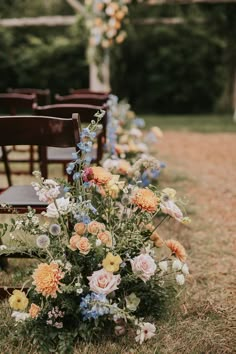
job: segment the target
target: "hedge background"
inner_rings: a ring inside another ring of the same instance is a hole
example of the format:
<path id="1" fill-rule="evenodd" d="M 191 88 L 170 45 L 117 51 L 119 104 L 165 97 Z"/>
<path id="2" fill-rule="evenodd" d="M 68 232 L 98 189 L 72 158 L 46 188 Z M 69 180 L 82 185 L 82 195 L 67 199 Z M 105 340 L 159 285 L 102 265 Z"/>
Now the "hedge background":
<path id="1" fill-rule="evenodd" d="M 131 23 L 129 27 L 129 36 L 122 46 L 112 51 L 111 56 L 111 79 L 113 91 L 121 97 L 127 97 L 136 110 L 140 112 L 171 113 L 192 113 L 211 112 L 218 109 L 230 110 L 230 74 L 232 77 L 232 64 L 234 60 L 235 46 L 227 46 L 236 30 L 236 11 L 231 15 L 232 11 L 236 9 L 226 5 L 215 6 L 213 14 L 212 8 L 197 6 L 183 7 L 179 6 L 162 6 L 154 9 L 143 6 L 131 8 Z M 50 88 L 53 94 L 57 92 L 64 94 L 71 88 L 88 87 L 88 66 L 86 62 L 86 39 L 81 28 L 79 25 L 70 28 L 66 27 L 49 28 L 39 27 L 16 29 L 0 28 L 0 91 L 4 91 L 9 87 L 27 87 Z M 186 18 L 186 23 L 179 25 L 145 25 L 135 24 L 135 19 L 145 18 L 145 16 L 160 18 L 168 16 L 180 16 Z M 23 6 L 17 10 L 17 2 L 11 0 L 11 9 L 7 1 L 0 6 L 1 17 L 19 17 L 27 15 L 33 16 L 34 12 Z M 60 14 L 71 14 L 71 9 L 64 6 L 57 8 Z M 231 27 L 230 34 L 227 28 L 228 20 L 235 20 L 235 27 Z M 50 7 L 45 10 L 48 14 L 58 14 Z M 35 7 L 35 11 L 38 15 L 39 8 Z M 35 6 L 41 2 L 37 0 Z M 28 0 L 24 0 L 26 5 Z"/>

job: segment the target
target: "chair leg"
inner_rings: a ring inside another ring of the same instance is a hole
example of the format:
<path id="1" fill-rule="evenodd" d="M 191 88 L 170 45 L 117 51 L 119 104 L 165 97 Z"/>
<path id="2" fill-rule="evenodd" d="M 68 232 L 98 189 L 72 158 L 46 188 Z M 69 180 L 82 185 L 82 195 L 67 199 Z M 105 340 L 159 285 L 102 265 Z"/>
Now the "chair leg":
<path id="1" fill-rule="evenodd" d="M 8 160 L 7 152 L 5 146 L 2 146 L 2 151 L 3 161 L 5 169 L 7 179 L 9 187 L 10 186 L 12 185 L 11 177 L 11 173 Z"/>
<path id="2" fill-rule="evenodd" d="M 34 147 L 31 145 L 30 144 L 29 150 L 30 156 L 30 160 L 29 173 L 32 175 L 34 168 Z"/>
<path id="3" fill-rule="evenodd" d="M 0 269 L 3 270 L 7 270 L 7 269 L 9 265 L 8 261 L 6 257 L 0 256 Z M 0 245 L 2 245 L 2 241 L 0 237 Z"/>

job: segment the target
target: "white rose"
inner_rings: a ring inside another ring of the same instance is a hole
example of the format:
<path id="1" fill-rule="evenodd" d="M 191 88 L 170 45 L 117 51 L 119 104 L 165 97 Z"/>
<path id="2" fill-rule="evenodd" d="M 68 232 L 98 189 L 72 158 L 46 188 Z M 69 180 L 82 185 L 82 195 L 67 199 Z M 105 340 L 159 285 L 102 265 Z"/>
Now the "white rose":
<path id="1" fill-rule="evenodd" d="M 181 269 L 183 264 L 182 263 L 179 259 L 175 259 L 172 264 L 172 269 L 176 271 L 182 270 Z"/>
<path id="2" fill-rule="evenodd" d="M 47 211 L 43 215 L 50 218 L 57 218 L 59 217 L 59 213 L 63 215 L 68 213 L 69 211 L 70 202 L 69 198 L 67 198 L 61 197 L 63 198 L 56 199 L 57 208 L 55 204 L 56 203 L 52 203 L 47 206 Z"/>
<path id="3" fill-rule="evenodd" d="M 168 268 L 168 262 L 166 261 L 162 261 L 158 263 L 159 267 L 162 271 L 167 272 Z"/>
<path id="4" fill-rule="evenodd" d="M 98 294 L 102 294 L 106 295 L 112 292 L 117 289 L 118 289 L 118 285 L 120 284 L 121 279 L 120 275 L 114 275 L 113 273 L 109 272 L 104 269 L 101 269 L 101 270 L 93 272 L 92 276 L 88 277 L 89 282 L 90 290 Z"/>
<path id="5" fill-rule="evenodd" d="M 153 259 L 149 254 L 142 254 L 130 260 L 132 268 L 133 273 L 134 273 L 141 279 L 145 282 L 151 278 L 155 273 L 157 267 L 154 260 Z"/>
<path id="6" fill-rule="evenodd" d="M 186 263 L 185 263 L 182 268 L 182 272 L 184 275 L 188 275 L 189 273 L 189 269 Z"/>
<path id="7" fill-rule="evenodd" d="M 185 278 L 183 274 L 177 274 L 176 277 L 176 281 L 179 285 L 183 285 L 185 282 Z"/>

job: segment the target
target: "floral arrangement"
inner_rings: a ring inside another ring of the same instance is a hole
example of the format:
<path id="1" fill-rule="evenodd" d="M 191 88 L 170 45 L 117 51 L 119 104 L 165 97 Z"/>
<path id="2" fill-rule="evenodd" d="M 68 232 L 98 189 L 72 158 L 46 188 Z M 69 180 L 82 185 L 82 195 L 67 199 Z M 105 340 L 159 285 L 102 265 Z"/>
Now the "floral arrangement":
<path id="1" fill-rule="evenodd" d="M 110 95 L 108 102 L 109 109 L 108 113 L 107 144 L 107 151 L 104 158 L 103 165 L 104 168 L 113 173 L 121 175 L 122 181 L 124 178 L 128 182 L 133 178 L 135 178 L 142 181 L 142 186 L 147 186 L 151 183 L 156 183 L 160 175 L 161 169 L 165 167 L 165 163 L 158 161 L 155 157 L 153 159 L 151 147 L 156 150 L 158 141 L 163 137 L 163 134 L 159 127 L 152 127 L 149 131 L 145 130 L 145 121 L 141 118 L 136 116 L 135 112 L 131 110 L 130 104 L 125 101 L 119 101 L 117 96 Z"/>
<path id="2" fill-rule="evenodd" d="M 170 188 L 160 190 L 153 186 L 143 187 L 137 179 L 138 168 L 145 170 L 145 164 L 138 163 L 130 177 L 129 183 L 121 179 L 119 174 L 114 175 L 103 167 L 90 165 L 90 154 L 98 123 L 104 112 L 97 114 L 98 122 L 92 121 L 90 125 L 82 130 L 79 146 L 80 151 L 73 155 L 73 160 L 69 165 L 67 171 L 73 178 L 73 184 L 61 181 L 42 178 L 39 172 L 34 173 L 36 181 L 32 184 L 40 200 L 48 204 L 41 221 L 31 208 L 26 215 L 18 215 L 11 225 L 3 230 L 10 229 L 12 235 L 19 230 L 30 233 L 34 238 L 33 246 L 27 249 L 27 244 L 18 243 L 18 251 L 23 247 L 29 254 L 36 253 L 38 262 L 29 281 L 30 286 L 26 292 L 23 285 L 22 290 L 14 290 L 9 299 L 12 315 L 16 319 L 18 333 L 26 335 L 44 352 L 56 351 L 61 353 L 73 351 L 74 342 L 79 339 L 88 340 L 98 338 L 102 334 L 120 336 L 126 333 L 133 337 L 136 342 L 140 344 L 156 335 L 155 321 L 159 316 L 163 299 L 169 299 L 167 295 L 173 289 L 184 284 L 185 278 L 189 272 L 186 262 L 187 256 L 185 249 L 178 241 L 171 239 L 164 241 L 158 232 L 158 227 L 165 221 L 172 218 L 181 223 L 189 223 L 189 218 L 182 212 L 181 201 L 176 196 L 176 191 Z M 7 254 L 8 250 L 4 249 L 0 252 Z"/>
<path id="3" fill-rule="evenodd" d="M 86 11 L 87 15 L 86 26 L 89 30 L 90 34 L 90 39 L 89 43 L 91 47 L 100 46 L 105 49 L 110 47 L 115 44 L 119 44 L 123 42 L 126 37 L 126 33 L 123 27 L 123 22 L 128 13 L 128 9 L 127 4 L 130 1 L 122 0 L 85 0 Z"/>

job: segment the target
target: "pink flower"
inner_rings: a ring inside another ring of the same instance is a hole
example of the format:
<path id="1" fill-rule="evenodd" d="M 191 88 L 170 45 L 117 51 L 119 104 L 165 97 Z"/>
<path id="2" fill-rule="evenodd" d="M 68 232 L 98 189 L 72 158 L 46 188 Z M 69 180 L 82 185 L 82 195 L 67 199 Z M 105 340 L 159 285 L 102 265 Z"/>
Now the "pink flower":
<path id="1" fill-rule="evenodd" d="M 136 342 L 140 342 L 138 343 L 141 344 L 145 341 L 151 338 L 155 335 L 156 328 L 155 325 L 152 324 L 148 322 L 144 322 L 144 323 L 139 324 L 139 328 L 137 331 L 137 335 L 135 338 Z"/>
<path id="2" fill-rule="evenodd" d="M 93 180 L 94 176 L 93 171 L 91 167 L 89 167 L 85 169 L 83 173 L 83 180 L 86 182 L 91 182 L 89 181 Z"/>
<path id="3" fill-rule="evenodd" d="M 121 280 L 120 275 L 114 275 L 113 273 L 109 272 L 104 269 L 101 269 L 101 270 L 93 272 L 92 276 L 88 277 L 89 282 L 90 290 L 98 294 L 102 294 L 106 295 L 119 288 L 117 286 L 119 285 Z"/>
<path id="4" fill-rule="evenodd" d="M 170 200 L 164 201 L 163 200 L 161 204 L 160 205 L 161 211 L 165 214 L 167 214 L 174 218 L 178 221 L 181 221 L 183 217 L 183 213 L 182 212 L 179 208 L 173 201 L 169 199 Z"/>
<path id="5" fill-rule="evenodd" d="M 157 267 L 154 260 L 153 259 L 149 254 L 142 254 L 132 259 L 134 260 L 130 260 L 132 268 L 133 273 L 134 273 L 141 279 L 145 282 L 149 280 L 155 273 Z"/>

